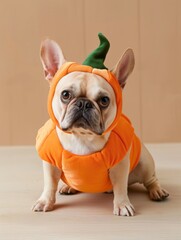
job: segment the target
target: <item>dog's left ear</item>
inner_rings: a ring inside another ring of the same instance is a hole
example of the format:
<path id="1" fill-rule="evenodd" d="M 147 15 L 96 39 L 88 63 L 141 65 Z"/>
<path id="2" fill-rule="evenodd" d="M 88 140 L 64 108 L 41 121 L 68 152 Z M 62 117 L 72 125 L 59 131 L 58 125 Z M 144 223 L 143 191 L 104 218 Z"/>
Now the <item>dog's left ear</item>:
<path id="1" fill-rule="evenodd" d="M 133 70 L 135 62 L 134 58 L 134 54 L 132 49 L 127 49 L 126 51 L 120 59 L 117 64 L 112 71 L 112 72 L 116 77 L 118 80 L 120 84 L 121 88 L 124 88 L 125 84 L 126 84 L 126 80 L 129 75 Z"/>
<path id="2" fill-rule="evenodd" d="M 40 56 L 44 71 L 46 80 L 50 81 L 48 82 L 50 83 L 58 69 L 62 66 L 61 65 L 65 63 L 66 61 L 63 54 L 61 49 L 58 44 L 54 41 L 49 39 L 47 39 L 42 42 L 40 50 Z"/>

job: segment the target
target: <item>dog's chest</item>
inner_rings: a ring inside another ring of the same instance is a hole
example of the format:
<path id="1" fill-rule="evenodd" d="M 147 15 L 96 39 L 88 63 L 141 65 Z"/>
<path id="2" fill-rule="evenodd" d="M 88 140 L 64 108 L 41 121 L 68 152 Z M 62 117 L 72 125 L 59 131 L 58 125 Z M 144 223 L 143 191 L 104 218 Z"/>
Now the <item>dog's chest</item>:
<path id="1" fill-rule="evenodd" d="M 109 138 L 110 134 L 109 133 L 104 136 L 98 136 L 90 134 L 85 134 L 85 132 L 81 131 L 78 133 L 69 134 L 65 133 L 58 128 L 56 128 L 57 135 L 64 149 L 74 154 L 81 155 L 86 155 L 94 153 L 102 150 L 104 147 Z"/>

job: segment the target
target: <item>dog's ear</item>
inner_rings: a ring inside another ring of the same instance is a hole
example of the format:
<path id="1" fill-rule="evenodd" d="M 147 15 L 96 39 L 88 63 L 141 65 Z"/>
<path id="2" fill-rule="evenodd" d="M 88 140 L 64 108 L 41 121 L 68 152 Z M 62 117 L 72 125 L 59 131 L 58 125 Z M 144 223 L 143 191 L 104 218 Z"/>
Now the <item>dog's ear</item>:
<path id="1" fill-rule="evenodd" d="M 132 50 L 133 49 L 127 49 L 126 51 L 120 59 L 117 64 L 112 71 L 112 72 L 116 77 L 118 80 L 120 84 L 121 88 L 125 88 L 124 87 L 126 83 L 126 80 L 129 75 L 132 71 L 134 67 L 135 62 L 134 58 L 134 54 Z"/>
<path id="2" fill-rule="evenodd" d="M 58 44 L 54 41 L 49 39 L 47 39 L 42 42 L 40 50 L 40 56 L 43 67 L 45 74 L 45 78 L 50 82 L 59 68 L 62 67 L 60 66 L 66 62 L 61 49 Z"/>

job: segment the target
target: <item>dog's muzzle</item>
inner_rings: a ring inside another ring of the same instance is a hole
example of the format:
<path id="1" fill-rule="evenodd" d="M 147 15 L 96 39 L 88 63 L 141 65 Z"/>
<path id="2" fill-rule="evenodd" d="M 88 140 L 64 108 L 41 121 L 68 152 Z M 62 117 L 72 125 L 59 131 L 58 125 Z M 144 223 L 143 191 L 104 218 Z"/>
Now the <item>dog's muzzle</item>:
<path id="1" fill-rule="evenodd" d="M 74 114 L 74 126 L 77 127 L 82 127 L 86 129 L 89 128 L 93 128 L 95 127 L 94 124 L 95 123 L 94 118 L 94 113 L 95 107 L 93 103 L 89 100 L 85 98 L 79 98 L 75 103 L 75 110 L 76 112 Z"/>
<path id="2" fill-rule="evenodd" d="M 88 129 L 97 134 L 101 135 L 104 130 L 104 128 L 101 123 L 100 116 L 100 114 L 92 101 L 86 98 L 78 98 L 72 105 L 67 116 L 68 124 L 66 128 L 62 130 L 67 130 L 73 127 L 77 128 L 81 128 Z"/>

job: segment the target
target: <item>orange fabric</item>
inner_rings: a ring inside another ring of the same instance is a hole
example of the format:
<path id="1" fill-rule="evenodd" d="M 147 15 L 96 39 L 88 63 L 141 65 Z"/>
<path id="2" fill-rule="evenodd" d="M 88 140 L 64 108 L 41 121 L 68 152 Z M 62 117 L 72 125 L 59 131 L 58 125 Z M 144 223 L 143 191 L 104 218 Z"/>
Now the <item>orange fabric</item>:
<path id="1" fill-rule="evenodd" d="M 48 110 L 50 118 L 39 131 L 37 137 L 36 147 L 39 154 L 42 159 L 52 164 L 62 170 L 63 172 L 61 176 L 62 180 L 73 188 L 83 192 L 101 192 L 112 189 L 112 186 L 109 177 L 109 169 L 122 160 L 131 146 L 130 161 L 130 171 L 132 171 L 137 164 L 139 160 L 141 148 L 141 145 L 139 140 L 134 133 L 134 130 L 128 118 L 122 114 L 122 91 L 117 80 L 111 72 L 105 69 L 102 70 L 93 68 L 89 66 L 80 65 L 72 62 L 67 62 L 57 72 L 51 84 L 48 99 Z M 53 113 L 52 106 L 52 102 L 57 84 L 64 76 L 74 71 L 94 73 L 102 77 L 110 84 L 114 91 L 116 97 L 117 109 L 116 117 L 111 125 L 104 133 L 112 131 L 108 140 L 105 146 L 101 151 L 85 156 L 76 155 L 64 150 L 58 138 L 56 131 L 56 126 L 60 128 L 59 124 Z"/>
<path id="2" fill-rule="evenodd" d="M 39 130 L 37 138 L 37 150 L 41 158 L 46 161 L 57 167 L 63 171 L 61 178 L 63 181 L 73 188 L 83 192 L 103 192 L 112 189 L 112 185 L 109 178 L 109 169 L 123 159 L 132 144 L 130 163 L 130 171 L 132 171 L 137 164 L 139 160 L 140 152 L 140 142 L 134 133 L 134 130 L 126 117 L 122 115 L 119 122 L 115 128 L 113 129 L 109 139 L 105 147 L 99 152 L 84 156 L 80 155 L 76 155 L 64 150 L 58 138 L 56 131 L 56 126 L 51 119 Z"/>

